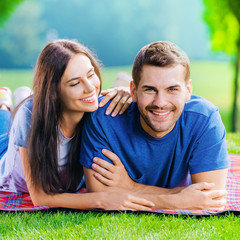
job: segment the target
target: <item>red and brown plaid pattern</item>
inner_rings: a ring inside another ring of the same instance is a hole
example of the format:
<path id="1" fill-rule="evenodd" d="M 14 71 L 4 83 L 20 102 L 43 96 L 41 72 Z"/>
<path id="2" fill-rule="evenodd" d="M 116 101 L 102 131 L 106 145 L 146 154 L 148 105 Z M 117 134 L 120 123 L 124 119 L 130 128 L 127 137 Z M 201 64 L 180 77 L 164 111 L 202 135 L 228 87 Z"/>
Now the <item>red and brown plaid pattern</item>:
<path id="1" fill-rule="evenodd" d="M 188 215 L 214 215 L 221 214 L 227 212 L 240 212 L 240 155 L 230 155 L 230 166 L 228 175 L 227 186 L 228 195 L 227 196 L 227 203 L 224 211 L 219 211 L 213 210 L 215 211 L 201 210 L 159 210 L 149 211 L 152 212 L 165 214 Z M 50 207 L 38 206 L 34 206 L 28 193 L 18 193 L 0 192 L 0 211 L 29 211 L 44 210 L 51 209 Z M 84 189 L 78 194 L 84 194 Z"/>

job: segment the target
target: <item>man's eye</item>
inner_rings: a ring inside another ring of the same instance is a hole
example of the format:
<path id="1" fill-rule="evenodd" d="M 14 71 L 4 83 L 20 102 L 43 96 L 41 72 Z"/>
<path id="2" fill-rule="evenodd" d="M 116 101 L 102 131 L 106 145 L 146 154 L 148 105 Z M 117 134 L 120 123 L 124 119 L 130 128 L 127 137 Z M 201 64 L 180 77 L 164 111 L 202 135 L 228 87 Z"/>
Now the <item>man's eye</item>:
<path id="1" fill-rule="evenodd" d="M 153 92 L 155 90 L 151 89 L 145 89 L 145 92 Z"/>
<path id="2" fill-rule="evenodd" d="M 178 90 L 175 88 L 170 88 L 169 91 L 172 92 L 176 92 Z"/>

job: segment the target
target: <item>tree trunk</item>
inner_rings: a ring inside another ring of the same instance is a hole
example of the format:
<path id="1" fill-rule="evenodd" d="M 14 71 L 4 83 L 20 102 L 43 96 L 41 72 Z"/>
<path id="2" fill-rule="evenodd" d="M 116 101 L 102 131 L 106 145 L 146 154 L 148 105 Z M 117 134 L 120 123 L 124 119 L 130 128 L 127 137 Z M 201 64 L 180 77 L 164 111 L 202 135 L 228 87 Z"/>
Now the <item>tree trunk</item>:
<path id="1" fill-rule="evenodd" d="M 235 66 L 235 74 L 234 78 L 233 93 L 233 98 L 232 115 L 232 132 L 236 132 L 237 131 L 238 121 L 238 105 L 237 101 L 238 97 L 238 86 L 239 88 L 238 79 L 239 73 L 240 55 L 240 32 L 239 34 L 237 44 L 237 54 L 236 59 L 234 64 Z"/>

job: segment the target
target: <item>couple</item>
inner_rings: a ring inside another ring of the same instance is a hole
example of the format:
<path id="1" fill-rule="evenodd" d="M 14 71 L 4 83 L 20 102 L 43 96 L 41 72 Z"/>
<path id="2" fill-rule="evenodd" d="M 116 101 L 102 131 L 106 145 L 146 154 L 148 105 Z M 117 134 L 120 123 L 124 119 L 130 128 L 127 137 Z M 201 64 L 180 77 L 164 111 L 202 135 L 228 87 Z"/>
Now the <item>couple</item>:
<path id="1" fill-rule="evenodd" d="M 98 108 L 98 97 L 101 86 L 101 77 L 98 63 L 89 50 L 81 44 L 67 40 L 58 40 L 46 45 L 38 59 L 34 74 L 33 95 L 24 102 L 17 111 L 10 131 L 8 148 L 1 143 L 0 185 L 3 191 L 29 192 L 34 205 L 87 209 L 93 208 L 129 210 L 172 209 L 223 209 L 225 202 L 224 197 L 227 193 L 224 189 L 227 175 L 228 160 L 225 139 L 225 130 L 216 107 L 198 96 L 191 96 L 190 64 L 186 55 L 175 45 L 169 42 L 156 42 L 143 47 L 136 56 L 133 67 L 133 81 L 130 86 L 134 103 L 125 111 L 129 104 L 129 96 L 115 89 L 102 99 L 102 106 L 111 98 L 116 97 L 108 107 Z M 10 125 L 11 113 L 5 109 L 0 109 L 1 127 Z M 84 194 L 77 194 L 83 175 L 82 164 L 84 168 L 84 173 L 88 192 Z M 116 105 L 114 114 L 125 112 L 114 117 L 104 115 L 106 111 L 112 111 Z M 8 142 L 6 131 L 1 130 L 1 142 Z M 3 103 L 1 108 L 6 108 Z"/>

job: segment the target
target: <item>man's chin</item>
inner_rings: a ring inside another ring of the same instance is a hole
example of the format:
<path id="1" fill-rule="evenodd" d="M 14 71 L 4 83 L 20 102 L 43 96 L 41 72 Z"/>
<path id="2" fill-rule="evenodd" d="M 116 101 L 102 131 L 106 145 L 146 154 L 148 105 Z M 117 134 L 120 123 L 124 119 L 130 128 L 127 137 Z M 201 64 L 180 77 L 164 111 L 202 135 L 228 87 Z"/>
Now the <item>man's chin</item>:
<path id="1" fill-rule="evenodd" d="M 152 124 L 150 125 L 149 123 L 148 125 L 151 130 L 152 134 L 149 135 L 161 136 L 161 137 L 166 135 L 167 134 L 172 131 L 175 125 L 176 124 L 170 125 L 172 126 L 166 125 L 168 126 L 160 125 L 162 126 Z"/>

